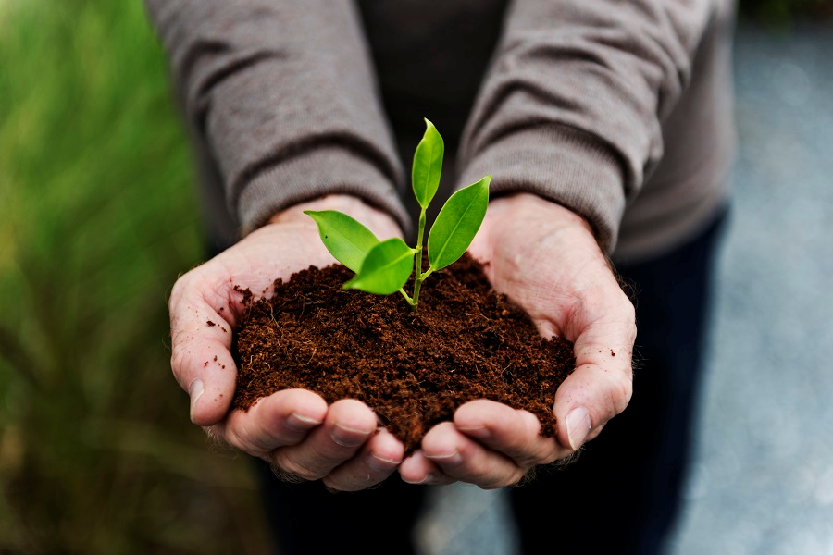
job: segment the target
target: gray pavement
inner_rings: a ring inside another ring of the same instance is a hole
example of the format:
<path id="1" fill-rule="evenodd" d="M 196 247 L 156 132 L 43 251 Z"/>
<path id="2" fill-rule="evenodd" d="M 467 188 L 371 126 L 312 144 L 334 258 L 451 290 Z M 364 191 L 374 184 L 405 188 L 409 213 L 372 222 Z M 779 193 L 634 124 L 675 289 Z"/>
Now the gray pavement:
<path id="1" fill-rule="evenodd" d="M 741 141 L 733 178 L 733 207 L 727 240 L 720 258 L 714 332 L 703 399 L 702 428 L 682 521 L 670 551 L 676 555 L 715 554 L 738 555 L 833 555 L 833 290 L 833 28 L 800 27 L 789 34 L 776 34 L 742 25 L 736 45 L 737 118 Z M 432 512 L 420 524 L 420 538 L 426 553 L 437 555 L 514 553 L 514 534 L 507 524 L 507 510 L 501 492 L 485 492 L 466 485 L 441 489 Z"/>
<path id="2" fill-rule="evenodd" d="M 713 553 L 744 555 L 833 554 L 833 245 L 833 29 L 800 29 L 791 37 L 777 37 L 742 27 L 736 49 L 737 116 L 741 141 L 734 177 L 734 211 L 719 273 L 714 344 L 703 407 L 703 431 L 688 495 L 689 502 L 676 544 L 678 555 Z"/>

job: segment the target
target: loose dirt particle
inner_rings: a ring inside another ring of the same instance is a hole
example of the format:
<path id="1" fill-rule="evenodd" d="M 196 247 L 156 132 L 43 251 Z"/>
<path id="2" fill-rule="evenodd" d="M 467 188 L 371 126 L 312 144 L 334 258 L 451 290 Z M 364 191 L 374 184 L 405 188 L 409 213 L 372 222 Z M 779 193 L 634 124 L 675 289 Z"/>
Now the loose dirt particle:
<path id="1" fill-rule="evenodd" d="M 215 327 L 217 324 L 209 320 L 210 321 L 206 321 L 207 328 L 208 327 Z"/>

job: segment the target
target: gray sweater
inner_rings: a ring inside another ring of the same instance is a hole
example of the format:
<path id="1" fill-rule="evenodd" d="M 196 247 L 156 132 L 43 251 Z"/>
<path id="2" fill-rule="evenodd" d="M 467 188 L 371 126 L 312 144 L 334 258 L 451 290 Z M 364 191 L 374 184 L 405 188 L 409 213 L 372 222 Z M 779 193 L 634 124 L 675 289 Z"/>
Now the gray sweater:
<path id="1" fill-rule="evenodd" d="M 493 195 L 528 190 L 572 209 L 590 220 L 601 244 L 619 260 L 638 260 L 672 248 L 704 227 L 725 199 L 725 185 L 733 143 L 729 57 L 734 5 L 732 0 L 343 0 L 146 0 L 149 13 L 168 51 L 177 88 L 196 142 L 210 218 L 216 231 L 231 238 L 263 224 L 274 213 L 292 204 L 336 192 L 354 194 L 392 214 L 408 229 L 410 213 L 401 199 L 408 188 L 405 171 L 423 128 L 422 116 L 432 119 L 446 140 L 446 150 L 456 162 L 444 179 L 444 188 L 461 187 L 491 173 Z"/>

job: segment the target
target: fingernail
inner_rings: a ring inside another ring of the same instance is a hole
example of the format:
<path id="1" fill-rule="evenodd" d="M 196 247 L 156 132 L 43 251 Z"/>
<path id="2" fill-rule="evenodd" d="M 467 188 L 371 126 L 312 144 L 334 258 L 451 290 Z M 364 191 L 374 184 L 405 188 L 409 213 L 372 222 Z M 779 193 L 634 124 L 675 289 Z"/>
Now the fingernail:
<path id="1" fill-rule="evenodd" d="M 398 461 L 384 458 L 379 456 L 372 452 L 368 460 L 368 464 L 372 469 L 376 471 L 381 472 L 387 471 L 401 463 L 401 461 Z"/>
<path id="2" fill-rule="evenodd" d="M 566 418 L 566 424 L 569 443 L 571 448 L 575 450 L 581 447 L 589 434 L 591 429 L 591 420 L 590 415 L 586 408 L 582 407 L 578 407 L 570 412 Z"/>
<path id="3" fill-rule="evenodd" d="M 462 457 L 459 452 L 455 450 L 455 451 L 449 453 L 431 454 L 425 453 L 425 457 L 433 461 L 437 462 L 441 464 L 454 464 L 462 462 Z"/>
<path id="4" fill-rule="evenodd" d="M 357 447 L 365 443 L 371 432 L 352 428 L 340 425 L 335 425 L 332 430 L 331 435 L 332 440 L 339 445 L 349 448 Z"/>
<path id="5" fill-rule="evenodd" d="M 306 416 L 295 413 L 291 413 L 286 420 L 287 427 L 297 431 L 304 431 L 321 424 L 322 422 Z"/>
<path id="6" fill-rule="evenodd" d="M 191 383 L 189 387 L 190 405 L 190 410 L 191 418 L 193 421 L 194 413 L 196 408 L 196 404 L 203 395 L 205 391 L 204 384 L 202 380 L 196 377 Z"/>
<path id="7" fill-rule="evenodd" d="M 428 486 L 444 485 L 448 482 L 440 479 L 433 474 L 429 474 L 418 481 L 412 481 L 405 479 L 403 476 L 402 479 L 405 483 L 413 485 Z"/>

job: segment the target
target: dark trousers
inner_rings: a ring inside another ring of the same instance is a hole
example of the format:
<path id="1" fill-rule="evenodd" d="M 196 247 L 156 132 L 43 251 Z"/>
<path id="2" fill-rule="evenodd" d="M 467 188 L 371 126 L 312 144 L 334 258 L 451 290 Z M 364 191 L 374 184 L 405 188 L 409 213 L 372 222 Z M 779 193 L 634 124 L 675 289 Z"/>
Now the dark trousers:
<path id="1" fill-rule="evenodd" d="M 560 470 L 540 470 L 534 480 L 509 491 L 523 553 L 659 554 L 675 522 L 688 468 L 702 372 L 704 339 L 711 300 L 715 249 L 724 217 L 720 216 L 699 236 L 670 253 L 644 263 L 620 266 L 618 272 L 636 288 L 638 334 L 635 356 L 634 394 L 626 411 L 609 422 L 600 436 L 586 445 L 577 461 Z M 411 537 L 427 488 L 407 485 L 395 475 L 378 488 L 356 493 L 331 494 L 318 483 L 291 485 L 280 483 L 263 463 L 258 465 L 266 504 L 282 555 L 310 553 L 414 553 Z"/>

